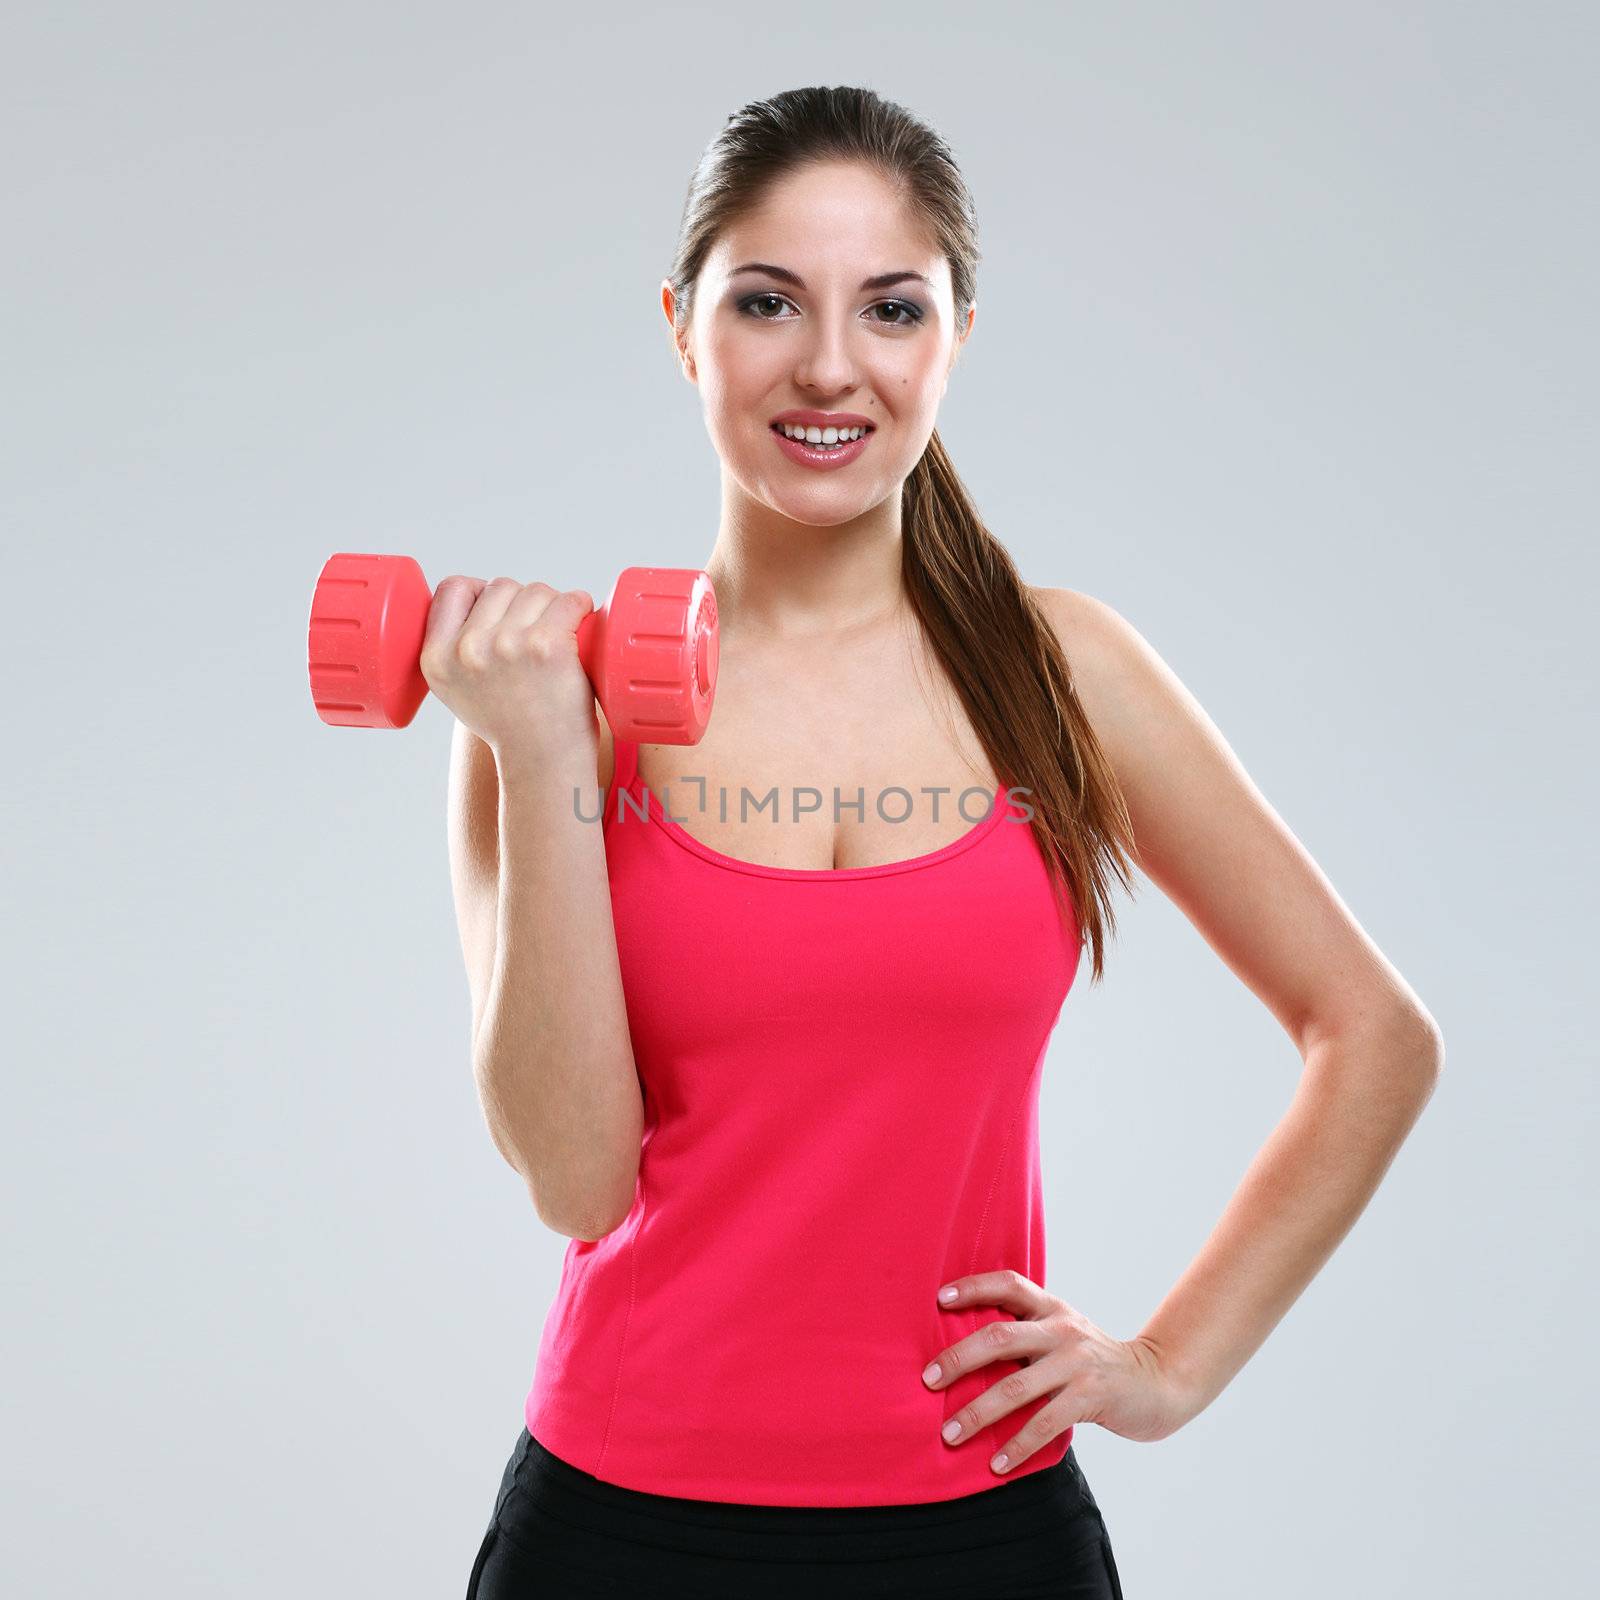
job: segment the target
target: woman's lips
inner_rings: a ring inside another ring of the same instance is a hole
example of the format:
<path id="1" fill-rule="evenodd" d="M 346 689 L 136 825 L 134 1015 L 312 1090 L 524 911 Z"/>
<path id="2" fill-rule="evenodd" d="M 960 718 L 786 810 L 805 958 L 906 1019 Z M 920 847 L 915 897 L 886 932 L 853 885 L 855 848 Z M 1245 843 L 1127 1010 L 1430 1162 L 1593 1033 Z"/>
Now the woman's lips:
<path id="1" fill-rule="evenodd" d="M 789 438 L 777 425 L 771 425 L 769 430 L 786 456 L 797 463 L 815 470 L 828 471 L 847 465 L 858 457 L 874 436 L 876 430 L 870 430 L 854 441 L 827 452 L 818 452 Z"/>

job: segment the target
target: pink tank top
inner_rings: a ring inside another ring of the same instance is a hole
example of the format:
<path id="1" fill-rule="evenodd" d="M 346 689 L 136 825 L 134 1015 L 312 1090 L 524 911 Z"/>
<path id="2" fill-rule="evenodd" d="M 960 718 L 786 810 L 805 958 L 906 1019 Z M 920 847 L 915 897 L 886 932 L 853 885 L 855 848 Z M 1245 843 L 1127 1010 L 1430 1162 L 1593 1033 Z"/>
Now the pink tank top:
<path id="1" fill-rule="evenodd" d="M 743 862 L 698 842 L 638 779 L 637 744 L 620 739 L 602 821 L 618 953 L 646 1117 L 634 1203 L 625 1221 L 601 1240 L 570 1242 L 524 1408 L 528 1431 L 553 1454 L 600 1479 L 636 1491 L 721 1502 L 819 1507 L 924 1503 L 980 1492 L 1060 1462 L 1073 1438 L 1071 1428 L 1002 1477 L 987 1463 L 1046 1399 L 1031 1401 L 954 1447 L 939 1435 L 945 1419 L 1023 1363 L 996 1360 L 935 1391 L 920 1376 L 940 1350 L 1008 1312 L 994 1306 L 947 1311 L 935 1301 L 939 1286 L 968 1274 L 1009 1267 L 1044 1285 L 1046 1265 L 1037 1100 L 1046 1047 L 1079 965 L 1080 929 L 1058 910 L 1022 797 L 990 796 L 987 816 L 944 847 L 906 860 L 847 869 L 788 869 Z M 939 800 L 967 819 L 984 807 L 973 790 Z"/>

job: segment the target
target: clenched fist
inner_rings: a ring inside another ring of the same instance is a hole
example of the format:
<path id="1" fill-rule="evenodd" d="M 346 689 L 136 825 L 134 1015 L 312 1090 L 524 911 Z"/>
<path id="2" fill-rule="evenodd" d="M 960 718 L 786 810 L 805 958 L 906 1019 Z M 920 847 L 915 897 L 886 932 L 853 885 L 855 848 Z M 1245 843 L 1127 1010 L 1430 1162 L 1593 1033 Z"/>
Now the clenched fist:
<path id="1" fill-rule="evenodd" d="M 432 597 L 419 665 L 430 690 L 470 729 L 501 755 L 508 749 L 554 755 L 584 748 L 592 758 L 599 745 L 594 690 L 580 662 L 575 631 L 583 618 L 595 609 L 592 597 L 583 589 L 561 592 L 540 581 L 522 585 L 504 576 L 488 581 L 454 574 L 441 581 Z"/>

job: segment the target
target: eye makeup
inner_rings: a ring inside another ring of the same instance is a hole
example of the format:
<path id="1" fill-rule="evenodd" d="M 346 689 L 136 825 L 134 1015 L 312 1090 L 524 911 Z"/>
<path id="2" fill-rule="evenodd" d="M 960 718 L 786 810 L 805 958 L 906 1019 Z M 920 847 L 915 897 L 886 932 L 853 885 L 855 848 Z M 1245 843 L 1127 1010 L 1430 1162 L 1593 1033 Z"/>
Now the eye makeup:
<path id="1" fill-rule="evenodd" d="M 905 320 L 874 319 L 876 324 L 883 327 L 904 328 L 916 326 L 924 320 L 925 312 L 913 302 L 901 298 L 877 302 L 872 309 L 888 306 L 903 314 Z M 762 315 L 751 310 L 752 305 L 769 301 L 792 305 L 784 296 L 768 291 L 745 295 L 735 303 L 739 314 L 750 316 L 754 320 L 774 322 L 787 319 Z"/>

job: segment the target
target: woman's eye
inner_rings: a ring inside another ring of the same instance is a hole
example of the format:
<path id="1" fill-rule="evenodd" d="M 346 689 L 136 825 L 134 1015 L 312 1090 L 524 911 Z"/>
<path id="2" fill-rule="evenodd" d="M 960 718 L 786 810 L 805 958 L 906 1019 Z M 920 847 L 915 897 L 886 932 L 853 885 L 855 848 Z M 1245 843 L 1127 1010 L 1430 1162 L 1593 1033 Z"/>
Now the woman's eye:
<path id="1" fill-rule="evenodd" d="M 879 303 L 870 309 L 876 312 L 887 308 L 895 314 L 891 318 L 873 317 L 881 326 L 898 327 L 909 327 L 922 320 L 922 312 L 908 302 L 892 300 Z M 783 320 L 774 315 L 768 315 L 754 308 L 765 305 L 781 307 L 789 303 L 781 296 L 769 293 L 762 293 L 747 297 L 739 303 L 740 311 L 759 320 Z"/>

